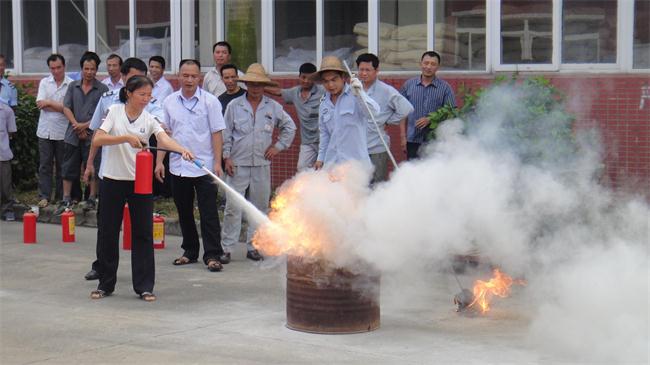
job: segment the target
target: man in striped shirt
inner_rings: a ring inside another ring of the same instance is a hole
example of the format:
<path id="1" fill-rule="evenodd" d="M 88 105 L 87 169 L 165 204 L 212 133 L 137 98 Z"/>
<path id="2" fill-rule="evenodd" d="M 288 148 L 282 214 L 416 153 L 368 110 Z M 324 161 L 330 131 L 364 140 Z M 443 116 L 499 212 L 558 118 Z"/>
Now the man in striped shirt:
<path id="1" fill-rule="evenodd" d="M 427 116 L 447 104 L 456 106 L 454 94 L 449 84 L 435 76 L 440 66 L 440 55 L 434 51 L 427 51 L 422 55 L 420 64 L 421 68 L 421 75 L 405 82 L 400 91 L 400 92 L 414 107 L 414 111 L 404 120 L 400 123 L 401 141 L 402 149 L 406 151 L 408 160 L 413 159 L 418 157 L 420 147 L 425 142 L 429 129 L 429 121 Z"/>

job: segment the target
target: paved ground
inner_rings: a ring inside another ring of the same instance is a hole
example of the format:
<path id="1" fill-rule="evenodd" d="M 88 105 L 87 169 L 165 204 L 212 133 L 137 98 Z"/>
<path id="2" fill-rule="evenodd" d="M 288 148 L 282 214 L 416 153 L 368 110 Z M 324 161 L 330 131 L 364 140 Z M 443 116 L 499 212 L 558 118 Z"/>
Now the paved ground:
<path id="1" fill-rule="evenodd" d="M 431 288 L 423 288 L 407 283 L 390 283 L 390 278 L 383 278 L 381 328 L 371 333 L 348 335 L 321 335 L 298 332 L 285 328 L 285 267 L 267 261 L 261 265 L 249 262 L 240 251 L 222 273 L 209 273 L 201 263 L 177 268 L 170 263 L 180 252 L 180 237 L 168 237 L 167 249 L 156 251 L 157 279 L 156 285 L 157 303 L 146 303 L 138 299 L 131 289 L 130 260 L 127 252 L 122 253 L 116 291 L 112 297 L 93 301 L 88 296 L 97 283 L 83 280 L 95 253 L 95 228 L 77 228 L 77 243 L 61 244 L 59 225 L 38 224 L 38 245 L 22 245 L 22 224 L 0 222 L 0 363 L 5 364 L 59 363 L 105 363 L 110 364 L 167 363 L 261 364 L 316 363 L 357 364 L 494 363 L 555 362 L 550 358 L 526 347 L 524 340 L 528 320 L 515 297 L 503 302 L 486 318 L 468 318 L 456 315 L 451 300 L 454 293 L 453 279 L 446 273 L 431 273 Z M 393 293 L 401 288 L 411 292 L 407 302 Z"/>

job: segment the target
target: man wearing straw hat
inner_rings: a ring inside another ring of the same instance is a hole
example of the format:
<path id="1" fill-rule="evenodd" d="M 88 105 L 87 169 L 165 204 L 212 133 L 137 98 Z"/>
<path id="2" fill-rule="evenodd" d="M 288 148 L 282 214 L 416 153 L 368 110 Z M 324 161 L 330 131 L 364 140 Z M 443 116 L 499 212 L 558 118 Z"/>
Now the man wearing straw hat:
<path id="1" fill-rule="evenodd" d="M 247 89 L 246 94 L 234 99 L 228 104 L 224 117 L 226 124 L 224 134 L 223 155 L 227 177 L 226 182 L 235 190 L 243 195 L 248 189 L 248 200 L 263 213 L 267 213 L 271 190 L 271 179 L 270 168 L 271 160 L 281 151 L 288 148 L 293 140 L 296 129 L 294 122 L 278 102 L 264 95 L 265 86 L 277 86 L 268 77 L 262 65 L 255 63 L 249 66 L 245 75 L 241 76 L 239 80 L 245 83 Z M 229 258 L 234 246 L 238 241 L 241 225 L 242 210 L 231 199 L 227 199 L 225 208 L 222 235 L 222 244 L 225 252 L 224 256 Z M 247 258 L 256 261 L 264 259 L 252 245 L 253 235 L 257 227 L 250 221 L 247 232 Z M 280 129 L 276 143 L 272 143 L 273 130 Z"/>
<path id="2" fill-rule="evenodd" d="M 368 154 L 367 141 L 367 120 L 371 117 L 369 111 L 376 115 L 380 110 L 378 104 L 363 91 L 363 85 L 359 79 L 350 76 L 339 59 L 334 56 L 325 56 L 322 61 L 320 69 L 314 78 L 322 83 L 326 91 L 325 95 L 319 109 L 320 146 L 317 160 L 314 166 L 316 169 L 355 160 L 370 168 L 371 162 Z M 351 83 L 346 83 L 349 78 Z"/>

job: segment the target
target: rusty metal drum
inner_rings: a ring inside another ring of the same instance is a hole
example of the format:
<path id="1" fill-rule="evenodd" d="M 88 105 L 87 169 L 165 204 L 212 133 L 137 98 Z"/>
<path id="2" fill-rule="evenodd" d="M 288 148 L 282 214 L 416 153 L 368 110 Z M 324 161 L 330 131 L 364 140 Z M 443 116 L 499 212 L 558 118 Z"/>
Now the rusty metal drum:
<path id="1" fill-rule="evenodd" d="M 366 266 L 353 272 L 347 269 L 332 267 L 328 262 L 321 260 L 307 259 L 296 256 L 289 256 L 287 260 L 287 280 L 286 299 L 287 327 L 294 330 L 313 333 L 328 334 L 343 334 L 367 332 L 380 328 L 380 307 L 379 303 L 380 275 Z"/>

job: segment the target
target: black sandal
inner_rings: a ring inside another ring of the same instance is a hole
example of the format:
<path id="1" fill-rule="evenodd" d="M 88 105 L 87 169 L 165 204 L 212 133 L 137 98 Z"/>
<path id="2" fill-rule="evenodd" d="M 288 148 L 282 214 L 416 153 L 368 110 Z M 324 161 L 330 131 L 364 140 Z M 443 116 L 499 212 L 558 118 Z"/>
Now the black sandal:
<path id="1" fill-rule="evenodd" d="M 109 293 L 103 290 L 98 289 L 91 292 L 90 297 L 92 299 L 101 299 L 111 295 L 111 293 Z"/>
<path id="2" fill-rule="evenodd" d="M 207 263 L 207 267 L 209 271 L 214 272 L 218 272 L 222 271 L 223 268 L 222 263 L 215 259 L 209 259 Z"/>
<path id="3" fill-rule="evenodd" d="M 182 257 L 178 258 L 173 261 L 173 265 L 178 266 L 185 265 L 195 263 L 198 261 L 195 259 L 190 259 L 184 256 L 180 256 Z"/>
<path id="4" fill-rule="evenodd" d="M 147 302 L 152 302 L 156 300 L 156 296 L 153 293 L 149 292 L 144 292 L 139 295 L 141 299 Z"/>

